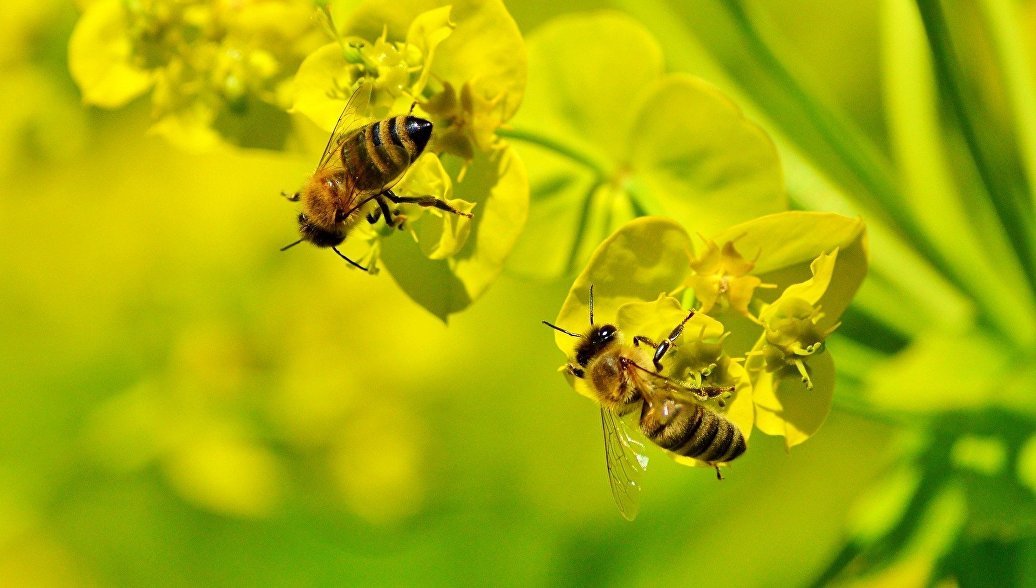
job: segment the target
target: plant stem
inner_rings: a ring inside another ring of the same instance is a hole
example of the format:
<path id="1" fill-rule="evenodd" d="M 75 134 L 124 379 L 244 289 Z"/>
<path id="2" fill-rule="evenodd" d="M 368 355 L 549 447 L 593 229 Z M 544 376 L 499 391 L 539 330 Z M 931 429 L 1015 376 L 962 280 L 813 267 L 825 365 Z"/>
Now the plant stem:
<path id="1" fill-rule="evenodd" d="M 574 240 L 565 267 L 566 274 L 571 273 L 575 268 L 576 264 L 579 260 L 579 253 L 582 248 L 582 242 L 586 234 L 594 199 L 596 194 L 602 183 L 601 181 L 595 181 L 586 192 L 582 200 L 582 206 Z"/>
<path id="2" fill-rule="evenodd" d="M 947 24 L 938 0 L 916 0 L 927 33 L 938 77 L 944 82 L 947 100 L 958 123 L 976 170 L 992 202 L 1013 249 L 1024 270 L 1031 290 L 1036 293 L 1036 260 L 1032 257 L 1036 249 L 1036 230 L 1033 226 L 1032 210 L 1028 208 L 1026 199 L 1021 196 L 1022 190 L 1011 184 L 1010 178 L 1001 172 L 986 147 L 995 138 L 989 137 L 983 140 L 982 127 L 974 119 L 971 104 Z"/>
<path id="3" fill-rule="evenodd" d="M 497 130 L 497 135 L 540 147 L 562 156 L 586 168 L 595 174 L 595 182 L 599 182 L 609 175 L 608 167 L 604 163 L 575 147 L 563 143 L 553 138 L 525 129 L 521 129 L 513 128 L 501 128 Z"/>

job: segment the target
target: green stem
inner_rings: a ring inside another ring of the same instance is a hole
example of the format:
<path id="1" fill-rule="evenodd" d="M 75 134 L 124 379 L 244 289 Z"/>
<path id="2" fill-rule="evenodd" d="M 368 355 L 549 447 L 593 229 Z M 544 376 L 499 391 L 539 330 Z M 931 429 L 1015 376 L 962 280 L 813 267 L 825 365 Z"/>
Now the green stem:
<path id="1" fill-rule="evenodd" d="M 1006 174 L 1001 173 L 993 155 L 988 148 L 998 137 L 983 136 L 985 125 L 978 124 L 973 115 L 978 109 L 969 108 L 970 104 L 966 85 L 941 6 L 937 0 L 916 0 L 929 41 L 936 71 L 945 88 L 945 94 L 962 134 L 980 179 L 995 209 L 1000 222 L 1016 255 L 1024 270 L 1031 290 L 1036 293 L 1036 262 L 1033 258 L 1033 253 L 1036 249 L 1036 230 L 1033 226 L 1032 210 L 1027 205 L 1027 199 L 1022 196 L 1023 190 L 1011 184 L 1011 178 Z"/>
<path id="2" fill-rule="evenodd" d="M 815 129 L 826 146 L 832 150 L 874 201 L 870 207 L 872 214 L 885 214 L 890 224 L 930 263 L 937 268 L 959 288 L 963 287 L 943 258 L 929 241 L 924 232 L 914 220 L 910 208 L 904 204 L 906 196 L 902 193 L 890 164 L 853 125 L 819 102 L 795 77 L 767 44 L 746 11 L 741 1 L 722 1 L 717 2 L 726 10 L 744 41 L 746 49 L 775 85 L 780 88 Z"/>
<path id="3" fill-rule="evenodd" d="M 602 183 L 601 181 L 595 181 L 586 192 L 582 200 L 582 205 L 574 239 L 565 267 L 566 274 L 572 273 L 578 263 L 583 241 L 587 231 L 594 198 L 598 190 Z"/>
<path id="4" fill-rule="evenodd" d="M 635 215 L 640 216 L 665 215 L 664 207 L 656 199 L 653 194 L 642 189 L 634 180 L 629 180 L 624 187 L 624 191 L 628 196 Z"/>
<path id="5" fill-rule="evenodd" d="M 575 147 L 563 143 L 553 138 L 526 129 L 512 128 L 498 128 L 497 135 L 501 137 L 515 140 L 540 147 L 562 156 L 580 165 L 595 174 L 595 182 L 598 182 L 609 175 L 608 167 L 604 163 Z"/>
<path id="6" fill-rule="evenodd" d="M 883 209 L 901 227 L 910 228 L 912 224 L 909 219 L 909 211 L 902 206 L 902 196 L 899 192 L 889 164 L 876 153 L 874 147 L 853 128 L 815 100 L 765 42 L 740 1 L 721 1 L 717 3 L 726 10 L 745 41 L 745 48 L 770 76 L 775 84 L 786 91 L 789 97 L 814 125 L 817 132 L 839 157 L 858 180 L 878 201 Z"/>
<path id="7" fill-rule="evenodd" d="M 1012 111 L 1017 124 L 1015 131 L 1018 136 L 1022 165 L 1025 171 L 1030 189 L 1030 209 L 1036 213 L 1036 190 L 1031 189 L 1036 183 L 1036 85 L 1032 78 L 1033 64 L 1029 55 L 1021 25 L 1023 19 L 1017 4 L 995 0 L 981 0 L 979 4 L 987 22 L 987 28 L 1002 68 L 1002 75 Z"/>

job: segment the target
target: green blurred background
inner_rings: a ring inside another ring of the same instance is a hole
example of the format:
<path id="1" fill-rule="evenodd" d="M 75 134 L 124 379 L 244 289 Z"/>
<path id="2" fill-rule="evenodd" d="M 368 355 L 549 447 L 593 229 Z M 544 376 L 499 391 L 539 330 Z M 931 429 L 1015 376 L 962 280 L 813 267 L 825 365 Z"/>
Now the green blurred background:
<path id="1" fill-rule="evenodd" d="M 225 150 L 191 155 L 150 134 L 146 99 L 114 112 L 82 107 L 67 70 L 66 43 L 78 12 L 73 4 L 14 2 L 4 24 L 0 167 L 6 189 L 0 205 L 4 247 L 0 257 L 0 580 L 4 585 L 316 585 L 599 584 L 799 585 L 811 582 L 845 544 L 847 513 L 892 460 L 894 428 L 836 408 L 820 434 L 788 454 L 781 440 L 758 435 L 720 484 L 708 470 L 688 469 L 654 453 L 638 518 L 632 525 L 619 518 L 608 490 L 597 409 L 570 389 L 555 370 L 564 361 L 539 319 L 553 319 L 571 280 L 537 283 L 506 275 L 476 304 L 444 325 L 403 295 L 388 276 L 367 277 L 313 247 L 276 251 L 295 238 L 294 208 L 276 195 L 299 185 L 312 168 L 312 155 Z M 877 3 L 798 0 L 761 3 L 814 81 L 873 138 L 883 140 L 877 46 Z M 602 2 L 543 3 L 514 1 L 507 6 L 526 35 L 558 12 L 601 7 Z M 830 341 L 836 359 L 841 339 Z"/>

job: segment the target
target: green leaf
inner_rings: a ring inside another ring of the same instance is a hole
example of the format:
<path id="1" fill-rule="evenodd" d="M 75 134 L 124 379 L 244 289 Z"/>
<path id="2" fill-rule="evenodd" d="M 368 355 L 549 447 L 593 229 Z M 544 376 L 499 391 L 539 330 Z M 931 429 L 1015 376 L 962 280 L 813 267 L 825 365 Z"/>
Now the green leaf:
<path id="1" fill-rule="evenodd" d="M 474 203 L 474 217 L 471 222 L 470 235 L 461 249 L 449 259 L 427 261 L 413 241 L 396 237 L 381 240 L 381 259 L 395 280 L 409 296 L 436 316 L 445 321 L 449 315 L 464 309 L 480 296 L 498 276 L 524 225 L 528 204 L 528 181 L 523 164 L 509 146 L 491 153 L 477 153 L 469 167 L 463 181 L 454 185 L 454 194 L 458 199 Z"/>
<path id="2" fill-rule="evenodd" d="M 1027 487 L 1032 494 L 1036 495 L 1036 435 L 1031 435 L 1024 444 L 1019 452 L 1017 459 L 1017 477 L 1020 483 Z"/>
<path id="3" fill-rule="evenodd" d="M 888 410 L 913 413 L 973 409 L 1000 404 L 1010 405 L 1014 400 L 1007 394 L 1003 385 L 1014 367 L 998 341 L 978 330 L 955 332 L 932 332 L 920 334 L 907 349 L 875 367 L 867 381 L 867 397 L 874 403 Z"/>
<path id="4" fill-rule="evenodd" d="M 780 164 L 774 144 L 760 127 L 745 118 L 741 110 L 715 87 L 700 79 L 684 75 L 670 75 L 654 85 L 641 104 L 626 145 L 628 156 L 638 183 L 653 194 L 667 214 L 706 234 L 758 216 L 783 211 L 787 205 Z"/>
<path id="5" fill-rule="evenodd" d="M 900 525 L 904 518 L 921 482 L 921 473 L 911 465 L 903 464 L 882 476 L 876 484 L 867 489 L 854 503 L 847 516 L 848 532 L 855 542 L 865 545 L 871 545 L 888 536 Z"/>
<path id="6" fill-rule="evenodd" d="M 940 255 L 944 267 L 975 299 L 1001 330 L 1017 341 L 1033 341 L 1036 314 L 1031 291 L 1027 286 L 1023 270 L 995 219 L 995 211 L 985 198 L 963 198 L 946 151 L 947 134 L 941 127 L 945 122 L 923 24 L 915 4 L 907 0 L 885 2 L 883 19 L 885 51 L 886 102 L 891 139 L 903 178 L 905 192 L 911 196 L 902 202 Z"/>
<path id="7" fill-rule="evenodd" d="M 152 74 L 135 66 L 132 62 L 133 48 L 128 35 L 127 15 L 121 0 L 103 0 L 92 3 L 76 24 L 69 41 L 69 68 L 73 78 L 82 90 L 84 102 L 107 108 L 122 106 L 151 87 L 154 79 Z"/>
<path id="8" fill-rule="evenodd" d="M 613 321 L 620 306 L 633 301 L 655 300 L 659 295 L 679 289 L 690 270 L 689 261 L 694 249 L 690 238 L 682 226 L 671 220 L 658 217 L 644 217 L 628 222 L 597 247 L 582 273 L 577 277 L 554 323 L 569 330 L 581 331 L 588 325 L 590 285 L 595 287 L 595 315 L 600 322 Z M 568 355 L 572 355 L 573 339 L 561 333 L 555 333 L 556 345 Z"/>

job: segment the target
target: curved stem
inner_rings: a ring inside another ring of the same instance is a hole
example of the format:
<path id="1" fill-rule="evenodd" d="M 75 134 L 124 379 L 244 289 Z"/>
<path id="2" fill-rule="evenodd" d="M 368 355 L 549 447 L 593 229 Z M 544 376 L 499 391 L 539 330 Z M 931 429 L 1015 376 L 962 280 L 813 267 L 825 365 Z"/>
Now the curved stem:
<path id="1" fill-rule="evenodd" d="M 1014 184 L 1011 177 L 1003 173 L 994 153 L 990 146 L 1003 138 L 990 136 L 985 123 L 975 119 L 974 99 L 969 93 L 944 12 L 939 3 L 933 0 L 916 0 L 929 41 L 937 74 L 945 86 L 945 94 L 965 141 L 965 145 L 974 162 L 976 171 L 996 211 L 1002 226 L 1026 274 L 1032 291 L 1036 292 L 1036 225 L 1033 221 L 1033 211 L 1023 193 L 1025 189 Z"/>
<path id="2" fill-rule="evenodd" d="M 540 147 L 562 156 L 578 164 L 594 173 L 596 177 L 594 181 L 599 181 L 609 175 L 607 166 L 592 156 L 570 145 L 565 144 L 557 140 L 526 129 L 508 128 L 501 128 L 497 130 L 497 135 L 506 138 L 511 139 Z"/>
<path id="3" fill-rule="evenodd" d="M 599 180 L 594 182 L 586 192 L 582 202 L 578 224 L 570 253 L 565 265 L 565 270 L 566 274 L 571 273 L 579 260 L 579 254 L 582 248 L 582 242 L 586 234 L 590 218 L 593 203 L 596 194 L 603 181 Z"/>

